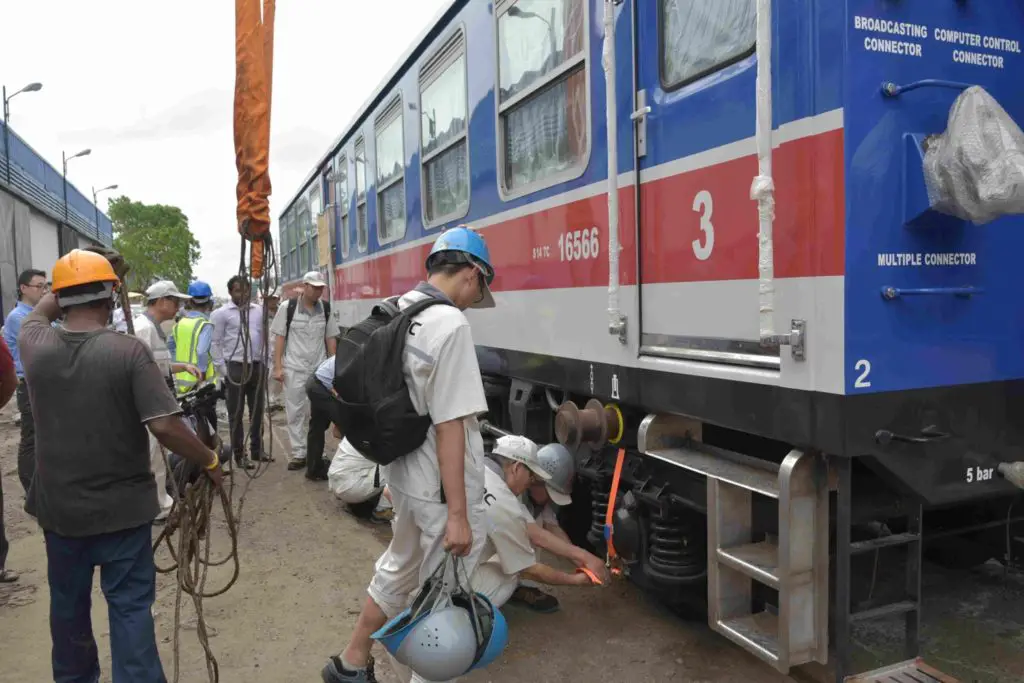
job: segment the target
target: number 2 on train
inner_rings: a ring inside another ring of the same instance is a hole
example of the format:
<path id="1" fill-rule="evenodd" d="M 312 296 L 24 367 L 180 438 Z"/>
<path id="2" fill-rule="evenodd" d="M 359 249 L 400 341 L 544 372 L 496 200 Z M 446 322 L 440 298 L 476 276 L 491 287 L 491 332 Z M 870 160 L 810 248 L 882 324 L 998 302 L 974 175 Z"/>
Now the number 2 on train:
<path id="1" fill-rule="evenodd" d="M 571 261 L 597 258 L 600 252 L 598 230 L 595 226 L 589 229 L 576 230 L 559 235 L 558 244 L 561 261 Z"/>
<path id="2" fill-rule="evenodd" d="M 865 359 L 861 359 L 856 362 L 854 367 L 855 371 L 860 372 L 854 383 L 854 388 L 867 388 L 871 387 L 871 382 L 867 379 L 871 371 L 871 362 Z"/>

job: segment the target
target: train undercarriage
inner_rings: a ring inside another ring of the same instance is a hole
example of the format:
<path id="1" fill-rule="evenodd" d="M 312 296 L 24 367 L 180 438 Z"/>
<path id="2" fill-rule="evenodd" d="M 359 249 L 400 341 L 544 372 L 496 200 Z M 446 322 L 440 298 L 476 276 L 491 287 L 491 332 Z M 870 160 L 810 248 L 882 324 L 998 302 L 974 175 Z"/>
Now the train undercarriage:
<path id="1" fill-rule="evenodd" d="M 513 379 L 487 376 L 489 424 L 545 443 L 558 440 L 577 452 L 577 474 L 572 505 L 560 510 L 560 521 L 574 542 L 605 558 L 608 550 L 605 531 L 609 501 L 614 498 L 612 546 L 626 577 L 683 618 L 707 620 L 712 628 L 783 673 L 805 664 L 827 665 L 834 680 L 894 680 L 952 681 L 919 660 L 923 560 L 952 569 L 968 569 L 993 560 L 1010 567 L 1024 565 L 1024 506 L 1015 506 L 1015 494 L 958 504 L 927 505 L 905 487 L 892 486 L 890 472 L 879 472 L 869 459 L 834 456 L 676 415 L 650 413 Z M 863 677 L 851 677 L 851 630 L 857 622 L 903 615 L 905 661 Z M 621 457 L 617 491 L 612 495 L 616 464 Z"/>

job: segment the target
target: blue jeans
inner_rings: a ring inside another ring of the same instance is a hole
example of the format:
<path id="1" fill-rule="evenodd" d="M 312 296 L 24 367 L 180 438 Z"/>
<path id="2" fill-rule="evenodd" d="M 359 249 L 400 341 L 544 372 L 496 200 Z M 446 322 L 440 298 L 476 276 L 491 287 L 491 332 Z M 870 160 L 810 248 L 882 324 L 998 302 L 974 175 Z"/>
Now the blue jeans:
<path id="1" fill-rule="evenodd" d="M 159 657 L 151 608 L 155 599 L 155 568 L 151 543 L 151 524 L 135 528 L 112 533 L 80 538 L 65 537 L 49 532 L 45 532 L 50 596 L 50 624 L 52 640 L 52 664 L 55 683 L 99 683 L 100 673 L 97 645 L 93 635 L 90 610 L 94 567 L 100 567 L 101 587 L 108 605 L 113 683 L 167 683 Z"/>

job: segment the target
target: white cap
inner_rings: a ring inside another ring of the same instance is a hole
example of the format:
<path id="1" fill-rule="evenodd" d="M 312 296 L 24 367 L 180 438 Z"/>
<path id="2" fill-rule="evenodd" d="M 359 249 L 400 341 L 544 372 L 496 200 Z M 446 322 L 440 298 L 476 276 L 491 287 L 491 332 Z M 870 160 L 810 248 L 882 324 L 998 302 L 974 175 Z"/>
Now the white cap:
<path id="1" fill-rule="evenodd" d="M 538 447 L 533 441 L 525 437 L 517 435 L 507 435 L 498 438 L 493 449 L 494 454 L 523 464 L 527 467 L 541 480 L 547 482 L 552 475 L 543 468 L 538 458 Z"/>
<path id="2" fill-rule="evenodd" d="M 281 287 L 277 286 L 266 296 L 269 298 L 280 298 L 281 294 Z"/>
<path id="3" fill-rule="evenodd" d="M 315 271 L 308 271 L 303 277 L 303 283 L 318 287 L 322 287 L 326 286 L 326 283 L 319 272 Z"/>
<path id="4" fill-rule="evenodd" d="M 160 298 L 171 297 L 177 298 L 183 300 L 187 300 L 191 298 L 186 294 L 181 293 L 173 282 L 168 280 L 161 280 L 151 285 L 146 291 L 146 296 L 148 301 L 152 301 Z"/>

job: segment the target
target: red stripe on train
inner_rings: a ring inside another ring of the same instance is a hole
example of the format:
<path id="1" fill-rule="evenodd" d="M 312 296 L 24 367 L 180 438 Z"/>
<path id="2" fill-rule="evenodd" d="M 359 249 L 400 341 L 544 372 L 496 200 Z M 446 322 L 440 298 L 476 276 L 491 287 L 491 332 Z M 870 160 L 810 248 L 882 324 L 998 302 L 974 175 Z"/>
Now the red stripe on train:
<path id="1" fill-rule="evenodd" d="M 641 231 L 643 283 L 662 283 L 748 279 L 758 278 L 758 217 L 756 203 L 749 198 L 750 183 L 757 171 L 756 157 L 749 156 L 643 184 L 641 191 Z M 839 130 L 791 141 L 776 149 L 773 159 L 776 199 L 774 253 L 776 278 L 842 275 L 844 271 L 843 133 Z M 607 207 L 604 194 L 495 224 L 483 231 L 496 269 L 494 291 L 513 291 L 607 285 L 608 278 Z M 430 244 L 378 256 L 336 269 L 334 299 L 376 298 L 403 293 L 420 281 Z M 634 188 L 620 188 L 620 284 L 637 284 Z M 708 239 L 701 222 L 710 222 L 714 243 L 707 255 Z"/>

